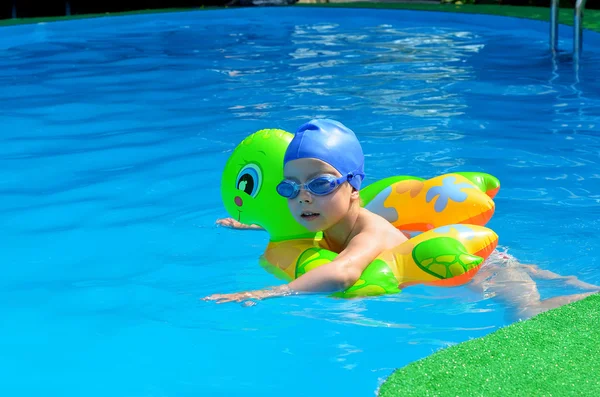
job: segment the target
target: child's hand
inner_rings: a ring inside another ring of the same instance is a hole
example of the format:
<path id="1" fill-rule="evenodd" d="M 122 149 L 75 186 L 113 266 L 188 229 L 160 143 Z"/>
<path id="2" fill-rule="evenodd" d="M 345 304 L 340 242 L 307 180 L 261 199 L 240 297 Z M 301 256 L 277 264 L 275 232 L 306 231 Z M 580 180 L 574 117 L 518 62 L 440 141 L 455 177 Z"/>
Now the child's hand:
<path id="1" fill-rule="evenodd" d="M 255 225 L 247 225 L 240 222 L 232 218 L 223 218 L 217 220 L 216 223 L 217 224 L 221 226 L 227 227 L 235 229 L 245 229 L 262 230 L 261 226 Z"/>
<path id="2" fill-rule="evenodd" d="M 287 296 L 296 293 L 285 284 L 280 286 L 267 289 L 227 294 L 214 294 L 201 299 L 205 301 L 214 301 L 218 303 L 237 302 L 261 300 L 267 298 L 282 296 Z"/>
<path id="3" fill-rule="evenodd" d="M 252 292 L 239 292 L 241 293 L 223 294 L 214 294 L 201 299 L 207 301 L 214 301 L 219 304 L 219 303 L 236 302 L 242 302 L 248 300 L 259 300 L 263 298 L 259 295 L 261 294 L 256 294 Z"/>
<path id="4" fill-rule="evenodd" d="M 240 228 L 244 226 L 243 224 L 236 220 L 232 218 L 224 218 L 220 219 L 217 219 L 216 224 L 227 227 L 234 228 Z"/>

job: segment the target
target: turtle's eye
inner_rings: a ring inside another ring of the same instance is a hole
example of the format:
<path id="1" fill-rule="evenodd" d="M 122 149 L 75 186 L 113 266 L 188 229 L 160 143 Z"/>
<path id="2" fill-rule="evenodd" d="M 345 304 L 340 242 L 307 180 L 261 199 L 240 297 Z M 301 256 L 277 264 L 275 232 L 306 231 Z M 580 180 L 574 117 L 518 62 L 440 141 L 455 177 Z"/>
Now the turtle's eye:
<path id="1" fill-rule="evenodd" d="M 239 173 L 236 179 L 236 188 L 240 190 L 253 197 L 256 197 L 260 190 L 261 185 L 262 181 L 262 173 L 258 165 L 250 163 L 243 167 Z"/>

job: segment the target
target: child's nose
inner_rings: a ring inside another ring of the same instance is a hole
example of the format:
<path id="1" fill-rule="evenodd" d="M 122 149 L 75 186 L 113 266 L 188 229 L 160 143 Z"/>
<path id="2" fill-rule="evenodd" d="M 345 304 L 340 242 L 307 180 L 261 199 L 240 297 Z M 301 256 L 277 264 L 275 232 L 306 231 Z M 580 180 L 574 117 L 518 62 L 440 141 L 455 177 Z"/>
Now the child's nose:
<path id="1" fill-rule="evenodd" d="M 298 196 L 299 203 L 300 202 L 311 202 L 312 200 L 312 195 L 306 189 L 302 188 L 299 193 Z"/>

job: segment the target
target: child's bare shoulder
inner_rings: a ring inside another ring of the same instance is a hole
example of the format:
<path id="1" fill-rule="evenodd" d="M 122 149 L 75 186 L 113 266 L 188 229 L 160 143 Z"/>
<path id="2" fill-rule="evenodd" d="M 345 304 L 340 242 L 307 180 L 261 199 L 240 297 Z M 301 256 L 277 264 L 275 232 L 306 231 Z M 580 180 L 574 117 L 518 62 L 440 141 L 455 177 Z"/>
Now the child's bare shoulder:
<path id="1" fill-rule="evenodd" d="M 384 218 L 378 215 L 368 211 L 366 211 L 362 232 L 370 236 L 374 242 L 386 249 L 392 248 L 408 240 L 407 237 L 399 230 L 394 227 L 391 223 Z"/>

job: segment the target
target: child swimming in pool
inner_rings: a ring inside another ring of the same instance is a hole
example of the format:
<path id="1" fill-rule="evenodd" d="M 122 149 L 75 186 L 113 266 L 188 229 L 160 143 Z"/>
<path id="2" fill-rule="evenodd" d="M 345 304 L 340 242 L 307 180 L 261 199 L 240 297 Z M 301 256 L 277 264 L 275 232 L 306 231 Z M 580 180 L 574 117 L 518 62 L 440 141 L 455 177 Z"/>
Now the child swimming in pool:
<path id="1" fill-rule="evenodd" d="M 312 270 L 286 285 L 262 290 L 231 294 L 215 294 L 203 299 L 214 300 L 219 303 L 280 296 L 301 292 L 332 292 L 342 290 L 352 285 L 371 261 L 383 251 L 404 242 L 407 238 L 385 219 L 361 207 L 358 194 L 364 175 L 364 158 L 361 146 L 353 132 L 342 124 L 332 120 L 314 120 L 300 127 L 289 145 L 284 158 L 284 180 L 277 187 L 278 193 L 288 199 L 288 206 L 295 219 L 311 231 L 323 231 L 327 248 L 340 254 L 335 261 Z M 542 300 L 533 278 L 557 279 L 581 289 L 599 291 L 600 287 L 585 283 L 574 277 L 566 277 L 540 269 L 531 265 L 522 265 L 511 256 L 495 252 L 467 286 L 487 296 L 493 296 L 505 302 L 516 319 L 529 317 L 542 311 L 581 299 L 589 294 L 578 294 Z M 231 218 L 217 220 L 220 225 L 239 229 L 262 230 L 260 226 L 243 224 Z"/>
<path id="2" fill-rule="evenodd" d="M 286 285 L 268 289 L 234 294 L 217 294 L 204 298 L 220 303 L 285 295 L 302 292 L 333 292 L 343 290 L 354 284 L 368 265 L 383 251 L 393 248 L 406 241 L 407 237 L 382 217 L 360 206 L 359 191 L 364 175 L 364 155 L 360 144 L 353 131 L 337 121 L 324 119 L 310 121 L 299 128 L 289 145 L 284 156 L 284 179 L 277 187 L 277 192 L 288 200 L 289 209 L 296 220 L 310 231 L 322 231 L 325 247 L 339 254 L 335 260 L 310 271 Z M 258 229 L 255 225 L 245 226 L 227 219 L 217 223 L 245 229 Z"/>

